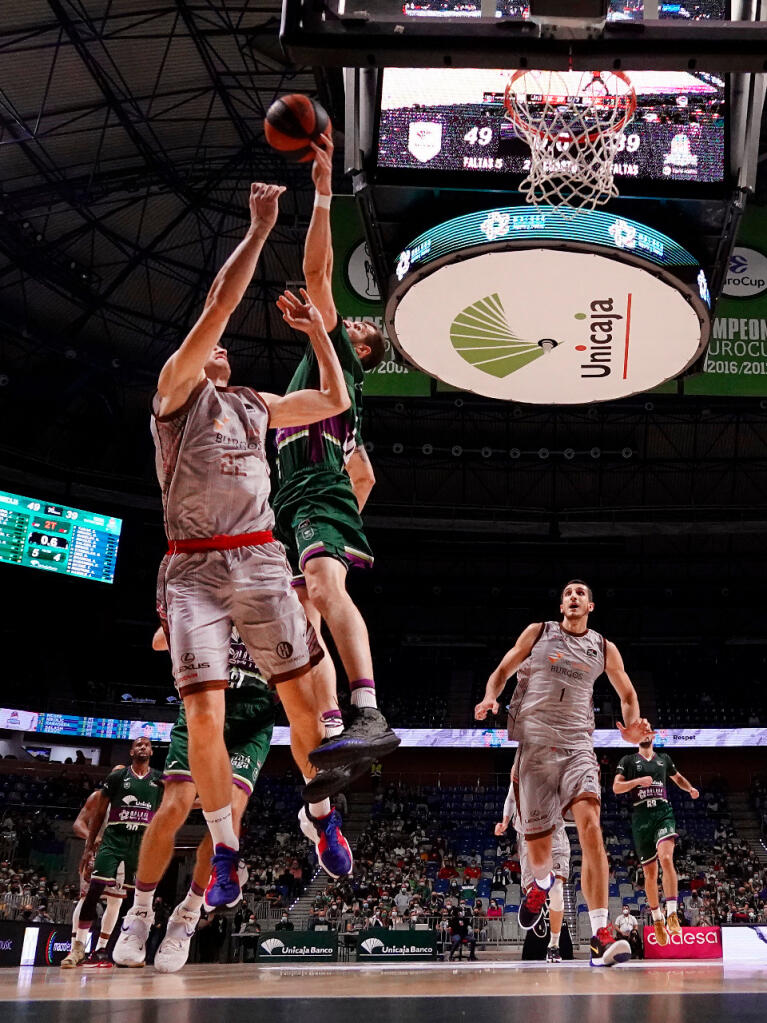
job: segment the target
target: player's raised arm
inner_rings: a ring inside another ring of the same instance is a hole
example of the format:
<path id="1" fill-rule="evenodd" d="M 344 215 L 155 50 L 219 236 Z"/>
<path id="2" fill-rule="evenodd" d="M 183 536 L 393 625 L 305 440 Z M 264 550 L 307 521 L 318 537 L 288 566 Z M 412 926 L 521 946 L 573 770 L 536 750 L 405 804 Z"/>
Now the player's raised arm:
<path id="1" fill-rule="evenodd" d="M 346 468 L 358 506 L 360 513 L 364 507 L 376 481 L 372 465 L 363 445 L 358 445 L 347 462 Z"/>
<path id="2" fill-rule="evenodd" d="M 305 389 L 294 391 L 282 396 L 261 392 L 261 397 L 269 409 L 271 427 L 304 426 L 341 413 L 350 407 L 351 401 L 339 360 L 324 326 L 321 314 L 306 292 L 301 289 L 302 301 L 287 290 L 276 302 L 289 326 L 307 333 L 318 363 L 320 380 L 318 389 Z"/>
<path id="3" fill-rule="evenodd" d="M 642 736 L 650 732 L 651 728 L 648 721 L 640 716 L 638 697 L 624 666 L 622 658 L 615 644 L 609 641 L 605 641 L 606 650 L 605 665 L 605 671 L 610 682 L 621 700 L 621 705 L 623 721 L 618 721 L 617 726 L 623 739 L 630 743 L 638 743 Z"/>
<path id="4" fill-rule="evenodd" d="M 330 204 L 332 197 L 332 168 L 333 144 L 330 132 L 325 132 L 321 144 L 312 144 L 315 154 L 312 170 L 312 176 L 315 186 L 315 202 L 305 242 L 303 267 L 307 290 L 312 301 L 321 313 L 326 330 L 331 331 L 337 324 L 337 313 L 332 291 L 333 254 L 330 221 Z"/>
<path id="5" fill-rule="evenodd" d="M 498 666 L 488 679 L 483 700 L 475 708 L 474 715 L 476 720 L 484 720 L 489 712 L 497 715 L 499 708 L 497 701 L 511 675 L 515 673 L 524 660 L 528 657 L 541 631 L 542 623 L 532 623 L 519 636 L 514 646 L 504 656 Z"/>
<path id="6" fill-rule="evenodd" d="M 264 243 L 277 219 L 279 195 L 285 190 L 283 186 L 254 183 L 251 187 L 249 202 L 251 221 L 246 235 L 219 271 L 210 289 L 201 315 L 179 348 L 168 360 L 160 373 L 158 388 L 160 403 L 159 414 L 164 417 L 182 406 L 193 390 L 205 377 L 204 368 L 223 335 L 230 317 L 242 299 L 252 279 Z"/>

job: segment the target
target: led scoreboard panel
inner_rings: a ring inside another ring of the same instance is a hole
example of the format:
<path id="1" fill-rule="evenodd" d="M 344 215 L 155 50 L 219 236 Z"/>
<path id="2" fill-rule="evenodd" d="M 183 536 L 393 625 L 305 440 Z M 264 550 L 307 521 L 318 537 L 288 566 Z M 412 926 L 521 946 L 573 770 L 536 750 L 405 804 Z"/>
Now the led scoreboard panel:
<path id="1" fill-rule="evenodd" d="M 108 583 L 113 582 L 118 547 L 122 523 L 120 519 L 46 501 L 0 491 L 0 561 Z"/>
<path id="2" fill-rule="evenodd" d="M 409 183 L 439 183 L 471 188 L 471 184 L 500 185 L 504 175 L 518 180 L 529 171 L 529 149 L 505 113 L 504 94 L 512 70 L 454 68 L 420 69 L 388 67 L 382 71 L 376 150 L 378 180 L 396 183 L 404 174 Z M 626 72 L 637 94 L 637 111 L 628 125 L 613 165 L 617 187 L 625 195 L 708 193 L 726 184 L 726 81 L 720 76 L 698 72 Z M 584 73 L 562 72 L 555 77 L 564 102 L 571 102 Z"/>

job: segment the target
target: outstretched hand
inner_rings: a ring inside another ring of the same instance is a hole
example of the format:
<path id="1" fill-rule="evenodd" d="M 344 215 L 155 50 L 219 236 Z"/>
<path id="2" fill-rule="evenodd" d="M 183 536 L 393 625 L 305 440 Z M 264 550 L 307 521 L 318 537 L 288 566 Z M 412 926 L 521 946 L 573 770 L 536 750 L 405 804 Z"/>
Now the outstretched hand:
<path id="1" fill-rule="evenodd" d="M 314 306 L 305 289 L 300 289 L 302 301 L 290 291 L 286 291 L 278 298 L 276 303 L 283 316 L 283 320 L 291 327 L 308 334 L 319 327 L 323 327 L 323 319 L 318 309 Z"/>
<path id="2" fill-rule="evenodd" d="M 252 228 L 268 233 L 275 225 L 278 215 L 278 202 L 280 197 L 286 189 L 285 186 L 256 182 L 251 185 L 249 204 Z"/>
<path id="3" fill-rule="evenodd" d="M 475 706 L 474 715 L 476 720 L 484 720 L 489 712 L 496 716 L 499 712 L 499 703 L 495 700 L 484 699 Z"/>
<path id="4" fill-rule="evenodd" d="M 624 726 L 620 720 L 616 721 L 616 725 L 624 741 L 631 744 L 638 744 L 642 738 L 652 732 L 652 728 L 646 718 L 640 718 L 628 726 Z"/>
<path id="5" fill-rule="evenodd" d="M 310 143 L 314 153 L 314 160 L 312 166 L 312 178 L 317 192 L 328 195 L 332 194 L 332 161 L 334 146 L 330 132 L 326 131 L 320 138 L 320 143 Z"/>

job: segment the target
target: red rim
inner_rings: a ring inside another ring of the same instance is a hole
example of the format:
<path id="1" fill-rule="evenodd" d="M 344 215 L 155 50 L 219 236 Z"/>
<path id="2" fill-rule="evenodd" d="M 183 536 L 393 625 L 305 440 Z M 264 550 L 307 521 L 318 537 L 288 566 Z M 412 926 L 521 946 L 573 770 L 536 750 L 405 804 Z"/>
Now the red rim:
<path id="1" fill-rule="evenodd" d="M 618 132 L 623 129 L 633 116 L 636 110 L 637 102 L 636 92 L 627 75 L 621 71 L 598 72 L 600 78 L 606 74 L 618 79 L 628 86 L 629 92 L 625 95 L 628 102 L 626 111 L 619 121 L 604 130 L 591 131 L 576 139 L 573 132 L 569 132 L 573 140 L 571 144 L 581 144 L 582 139 L 587 138 L 589 142 L 593 142 L 601 136 Z M 520 117 L 510 100 L 510 92 L 514 83 L 525 76 L 534 72 L 530 69 L 518 69 L 512 76 L 506 86 L 504 97 L 504 105 L 510 120 L 543 138 L 548 138 L 554 141 L 567 132 L 559 132 L 555 135 L 543 130 L 534 128 Z"/>

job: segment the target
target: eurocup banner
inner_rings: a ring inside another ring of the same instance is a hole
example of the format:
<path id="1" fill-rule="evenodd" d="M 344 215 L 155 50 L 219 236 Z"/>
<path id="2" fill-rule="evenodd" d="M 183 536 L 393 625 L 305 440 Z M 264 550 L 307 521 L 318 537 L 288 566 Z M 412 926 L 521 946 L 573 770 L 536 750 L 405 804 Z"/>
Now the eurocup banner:
<path id="1" fill-rule="evenodd" d="M 287 961 L 334 962 L 338 960 L 338 940 L 336 931 L 280 931 L 261 934 L 257 943 L 257 960 L 265 965 L 271 961 L 278 963 Z"/>
<path id="2" fill-rule="evenodd" d="M 331 225 L 334 251 L 333 292 L 337 308 L 342 318 L 372 320 L 386 333 L 383 307 L 357 204 L 352 196 L 335 196 L 331 208 Z M 398 396 L 428 396 L 431 392 L 431 380 L 426 374 L 395 360 L 393 347 L 387 339 L 387 351 L 384 360 L 377 368 L 366 375 L 364 395 Z"/>
<path id="3" fill-rule="evenodd" d="M 727 273 L 722 295 L 716 305 L 710 343 L 704 359 L 702 371 L 684 380 L 684 394 L 708 395 L 767 396 L 767 207 L 748 205 L 745 211 Z"/>
<path id="4" fill-rule="evenodd" d="M 721 927 L 683 927 L 681 935 L 669 935 L 670 940 L 666 946 L 659 946 L 652 927 L 644 926 L 644 959 L 665 960 L 693 959 L 698 960 L 721 960 L 723 956 Z"/>
<path id="5" fill-rule="evenodd" d="M 360 932 L 357 947 L 357 961 L 362 962 L 383 962 L 422 961 L 434 959 L 437 953 L 436 940 L 436 932 L 432 930 L 393 931 L 383 928 L 370 928 Z"/>

